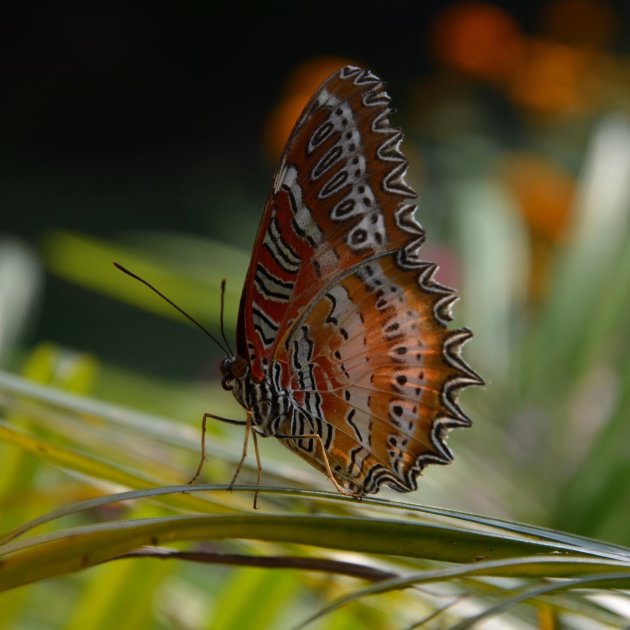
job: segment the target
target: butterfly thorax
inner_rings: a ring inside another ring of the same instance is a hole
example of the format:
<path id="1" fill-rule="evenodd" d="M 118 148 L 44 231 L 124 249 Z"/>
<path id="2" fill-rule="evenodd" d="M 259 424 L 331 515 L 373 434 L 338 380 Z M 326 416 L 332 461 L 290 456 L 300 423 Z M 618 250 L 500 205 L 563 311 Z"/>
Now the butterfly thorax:
<path id="1" fill-rule="evenodd" d="M 260 381 L 254 379 L 247 363 L 242 357 L 228 357 L 222 361 L 221 370 L 223 375 L 222 384 L 223 388 L 231 391 L 236 399 L 244 408 L 252 413 L 252 421 L 264 435 L 276 435 L 280 432 L 279 427 L 283 419 L 287 417 L 291 402 L 290 392 L 283 389 L 279 383 L 280 371 L 279 365 L 274 363 L 271 368 Z M 271 376 L 275 373 L 275 378 Z"/>

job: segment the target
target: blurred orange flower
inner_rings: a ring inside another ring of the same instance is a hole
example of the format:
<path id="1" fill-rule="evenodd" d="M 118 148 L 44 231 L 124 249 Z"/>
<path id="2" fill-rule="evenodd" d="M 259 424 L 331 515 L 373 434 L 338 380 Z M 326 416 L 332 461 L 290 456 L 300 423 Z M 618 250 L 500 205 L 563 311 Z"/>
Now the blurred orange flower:
<path id="1" fill-rule="evenodd" d="M 578 48 L 543 40 L 530 40 L 527 45 L 527 52 L 517 71 L 513 76 L 509 90 L 511 98 L 521 105 L 542 114 L 572 114 L 584 112 L 595 107 L 602 91 L 599 69 L 603 67 L 606 57 L 603 53 L 590 49 Z"/>
<path id="2" fill-rule="evenodd" d="M 573 201 L 575 189 L 574 180 L 570 174 L 541 157 L 527 154 L 513 154 L 506 157 L 502 171 L 503 178 L 515 197 L 524 218 L 532 234 L 553 241 L 561 240 L 565 234 Z"/>
<path id="3" fill-rule="evenodd" d="M 515 20 L 504 10 L 494 5 L 484 2 L 461 2 L 442 11 L 433 26 L 432 47 L 437 58 L 446 65 L 482 80 L 493 82 L 502 82 L 512 73 L 523 53 L 523 40 Z"/>
<path id="4" fill-rule="evenodd" d="M 533 301 L 537 301 L 547 293 L 550 265 L 553 260 L 556 245 L 566 234 L 574 201 L 575 185 L 573 176 L 541 157 L 527 154 L 514 154 L 507 157 L 502 169 L 502 178 L 511 191 L 529 229 L 531 251 L 530 296 Z"/>

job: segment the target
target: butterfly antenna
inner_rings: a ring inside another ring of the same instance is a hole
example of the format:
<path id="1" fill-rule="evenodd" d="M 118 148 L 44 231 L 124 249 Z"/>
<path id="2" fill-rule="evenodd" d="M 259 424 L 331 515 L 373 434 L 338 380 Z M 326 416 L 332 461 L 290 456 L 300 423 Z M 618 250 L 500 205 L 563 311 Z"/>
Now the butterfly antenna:
<path id="1" fill-rule="evenodd" d="M 226 350 L 225 346 L 201 324 L 197 320 L 187 313 L 150 283 L 132 272 L 117 262 L 113 262 L 114 266 L 119 270 L 140 282 L 149 288 L 184 316 L 192 323 L 215 342 L 223 351 L 226 355 L 233 356 L 231 351 Z M 221 329 L 223 335 L 223 299 L 222 297 L 221 320 Z"/>
<path id="2" fill-rule="evenodd" d="M 220 315 L 220 329 L 222 338 L 229 351 L 230 356 L 234 356 L 232 349 L 228 340 L 225 334 L 224 325 L 224 308 L 226 284 L 226 280 L 222 278 L 221 287 Z"/>

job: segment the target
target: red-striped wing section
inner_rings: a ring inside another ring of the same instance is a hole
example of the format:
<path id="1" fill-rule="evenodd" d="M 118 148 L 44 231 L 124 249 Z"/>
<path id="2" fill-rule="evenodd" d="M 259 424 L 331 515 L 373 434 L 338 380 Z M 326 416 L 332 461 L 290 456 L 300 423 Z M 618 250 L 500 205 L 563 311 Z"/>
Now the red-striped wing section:
<path id="1" fill-rule="evenodd" d="M 238 330 L 238 353 L 250 361 L 253 379 L 260 380 L 275 351 L 282 352 L 279 342 L 315 296 L 346 270 L 373 256 L 406 247 L 411 256 L 421 243 L 423 232 L 413 218 L 413 206 L 400 206 L 401 200 L 416 196 L 403 180 L 407 164 L 400 150 L 401 132 L 391 127 L 387 118 L 390 100 L 381 81 L 369 71 L 347 65 L 328 79 L 309 101 L 286 146 L 259 228 L 241 302 Z"/>

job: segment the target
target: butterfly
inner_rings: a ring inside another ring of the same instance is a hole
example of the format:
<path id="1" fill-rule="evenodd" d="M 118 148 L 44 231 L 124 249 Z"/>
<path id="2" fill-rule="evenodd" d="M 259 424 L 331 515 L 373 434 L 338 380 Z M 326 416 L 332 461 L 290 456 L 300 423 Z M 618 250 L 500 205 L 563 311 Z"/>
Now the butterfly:
<path id="1" fill-rule="evenodd" d="M 473 335 L 467 328 L 447 330 L 454 292 L 434 280 L 436 265 L 422 260 L 419 252 L 425 233 L 414 217 L 415 206 L 407 202 L 417 194 L 405 181 L 407 162 L 401 151 L 402 131 L 389 125 L 390 99 L 381 80 L 369 70 L 347 65 L 328 78 L 311 97 L 288 139 L 263 212 L 241 297 L 236 334 L 237 352 L 221 361 L 222 384 L 247 411 L 247 435 L 279 438 L 284 445 L 329 477 L 338 490 L 358 497 L 378 491 L 384 484 L 402 492 L 416 490 L 418 476 L 427 464 L 448 464 L 453 457 L 445 441 L 448 430 L 472 424 L 455 400 L 459 389 L 484 382 L 460 355 L 461 345 Z"/>

